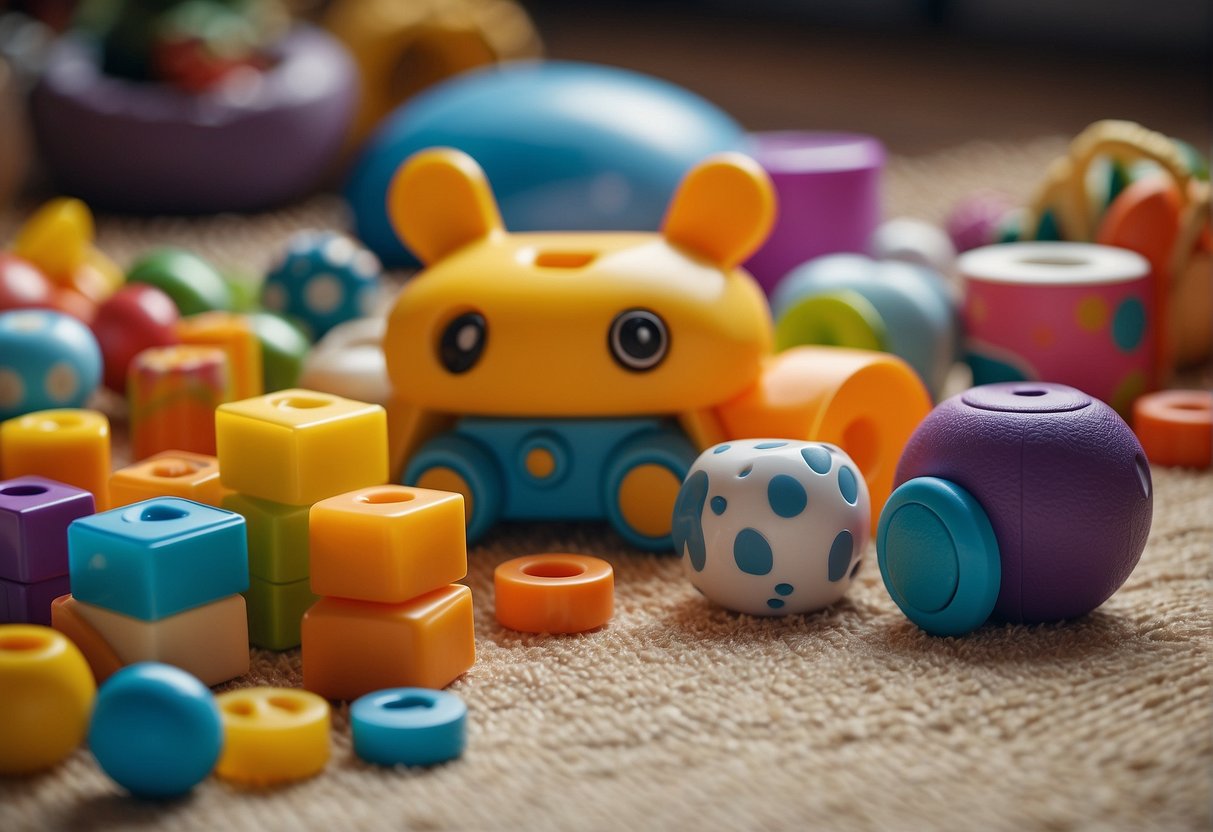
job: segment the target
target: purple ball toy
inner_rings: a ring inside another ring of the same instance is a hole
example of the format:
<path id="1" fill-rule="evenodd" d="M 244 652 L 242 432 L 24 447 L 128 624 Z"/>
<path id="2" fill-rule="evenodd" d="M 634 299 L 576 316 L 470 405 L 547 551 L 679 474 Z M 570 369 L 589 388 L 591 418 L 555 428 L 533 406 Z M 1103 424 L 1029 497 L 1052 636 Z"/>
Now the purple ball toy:
<path id="1" fill-rule="evenodd" d="M 911 436 L 896 470 L 897 487 L 882 511 L 877 536 L 878 560 L 887 589 L 907 617 L 933 635 L 960 635 L 976 628 L 991 616 L 1014 623 L 1038 623 L 1078 617 L 1098 607 L 1126 581 L 1144 550 L 1152 519 L 1152 482 L 1144 451 L 1126 423 L 1109 406 L 1069 386 L 1047 383 L 1003 383 L 973 388 L 938 405 Z"/>

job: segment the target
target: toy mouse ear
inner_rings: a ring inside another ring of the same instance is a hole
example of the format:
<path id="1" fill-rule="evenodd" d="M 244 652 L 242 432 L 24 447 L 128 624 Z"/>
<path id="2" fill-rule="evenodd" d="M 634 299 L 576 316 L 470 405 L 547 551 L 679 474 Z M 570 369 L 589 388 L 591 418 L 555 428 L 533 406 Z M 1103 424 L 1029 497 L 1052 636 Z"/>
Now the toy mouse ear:
<path id="1" fill-rule="evenodd" d="M 471 243 L 502 229 L 503 225 L 498 208 L 483 170 L 468 154 L 451 148 L 432 148 L 416 152 L 402 164 L 393 177 L 388 190 L 387 203 L 388 216 L 398 236 L 424 264 L 432 263 Z"/>
<path id="2" fill-rule="evenodd" d="M 765 241 L 774 223 L 776 208 L 774 188 L 765 171 L 752 159 L 739 153 L 725 153 L 710 157 L 691 170 L 681 182 L 667 210 L 661 232 L 670 243 L 690 250 L 725 269 L 734 267 L 755 251 Z"/>

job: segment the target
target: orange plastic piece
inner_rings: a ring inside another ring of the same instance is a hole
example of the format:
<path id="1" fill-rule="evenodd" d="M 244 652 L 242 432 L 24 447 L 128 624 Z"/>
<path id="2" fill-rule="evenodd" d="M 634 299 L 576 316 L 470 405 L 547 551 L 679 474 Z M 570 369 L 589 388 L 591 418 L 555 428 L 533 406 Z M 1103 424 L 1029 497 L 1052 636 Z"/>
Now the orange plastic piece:
<path id="1" fill-rule="evenodd" d="M 59 481 L 92 492 L 98 512 L 108 509 L 108 483 L 111 467 L 111 445 L 109 421 L 104 415 L 95 411 L 75 409 L 56 409 L 34 412 L 0 423 L 0 469 L 8 479 L 31 474 Z"/>
<path id="2" fill-rule="evenodd" d="M 124 665 L 114 650 L 100 633 L 78 613 L 74 599 L 68 594 L 56 598 L 51 605 L 51 620 L 53 628 L 62 633 L 76 645 L 83 655 L 91 670 L 97 685 L 101 684 Z"/>
<path id="3" fill-rule="evenodd" d="M 385 603 L 401 603 L 462 579 L 467 571 L 464 501 L 460 494 L 394 485 L 361 489 L 324 500 L 312 505 L 309 520 L 312 591 L 319 595 Z"/>
<path id="4" fill-rule="evenodd" d="M 1168 390 L 1147 395 L 1136 400 L 1133 411 L 1133 427 L 1151 464 L 1167 466 L 1181 466 L 1201 469 L 1213 466 L 1213 393 L 1201 390 Z"/>
<path id="5" fill-rule="evenodd" d="M 228 356 L 232 398 L 238 400 L 260 395 L 263 391 L 263 365 L 261 344 L 248 318 L 242 315 L 224 312 L 207 312 L 180 319 L 176 330 L 183 344 L 215 346 L 222 348 Z"/>
<path id="6" fill-rule="evenodd" d="M 496 618 L 501 625 L 513 630 L 535 633 L 578 633 L 604 626 L 612 618 L 614 606 L 614 585 L 613 570 L 610 564 L 598 558 L 572 554 L 537 554 L 516 558 L 500 564 L 494 572 Z"/>
<path id="7" fill-rule="evenodd" d="M 183 451 L 166 451 L 115 472 L 109 480 L 109 496 L 112 509 L 155 497 L 166 496 L 180 497 L 220 508 L 224 496 L 233 493 L 221 486 L 218 461 L 215 457 Z"/>
<path id="8" fill-rule="evenodd" d="M 80 652 L 66 637 L 50 628 L 33 625 L 0 625 L 0 707 L 4 710 L 0 723 L 0 774 L 25 774 L 49 768 L 67 757 L 85 738 L 96 689 L 89 667 Z"/>
<path id="9" fill-rule="evenodd" d="M 161 451 L 182 450 L 213 455 L 215 451 L 215 408 L 233 398 L 227 353 L 221 347 L 176 345 L 144 350 L 135 356 L 128 371 L 127 394 L 129 403 L 132 450 L 135 459 L 143 459 Z"/>
<path id="10" fill-rule="evenodd" d="M 224 747 L 214 773 L 224 779 L 254 785 L 268 785 L 305 779 L 322 771 L 330 758 L 330 707 L 324 699 L 306 691 L 285 688 L 255 687 L 229 691 L 216 697 L 224 729 Z"/>
<path id="11" fill-rule="evenodd" d="M 871 495 L 873 534 L 879 518 L 880 510 L 891 492 L 896 465 L 912 432 L 932 408 L 930 396 L 915 372 L 902 360 L 889 354 L 829 347 L 796 347 L 771 357 L 757 385 L 738 398 L 716 409 L 730 438 L 793 437 L 832 443 L 846 451 L 860 468 Z"/>
<path id="12" fill-rule="evenodd" d="M 223 404 L 216 412 L 216 440 L 223 484 L 241 494 L 286 505 L 309 505 L 340 493 L 384 483 L 388 481 L 386 416 L 382 407 L 307 390 L 289 389 L 251 399 Z"/>
<path id="13" fill-rule="evenodd" d="M 456 583 L 403 604 L 384 604 L 335 598 L 322 598 L 305 614 L 302 624 L 303 687 L 328 699 L 349 700 L 380 689 L 396 687 L 443 688 L 469 669 L 475 661 L 475 647 L 471 590 Z"/>

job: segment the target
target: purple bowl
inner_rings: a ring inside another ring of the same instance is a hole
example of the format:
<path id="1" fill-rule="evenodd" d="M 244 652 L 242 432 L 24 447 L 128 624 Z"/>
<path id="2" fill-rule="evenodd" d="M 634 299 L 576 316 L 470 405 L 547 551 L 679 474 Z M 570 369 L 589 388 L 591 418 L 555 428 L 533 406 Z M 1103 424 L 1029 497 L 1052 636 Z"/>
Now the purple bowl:
<path id="1" fill-rule="evenodd" d="M 137 212 L 198 213 L 259 210 L 300 197 L 317 185 L 339 152 L 356 103 L 357 71 L 343 45 L 315 27 L 297 26 L 276 47 L 272 69 L 245 81 L 232 81 L 203 94 L 192 94 L 164 84 L 130 81 L 101 74 L 96 50 L 85 41 L 71 36 L 61 39 L 52 51 L 43 78 L 32 96 L 32 110 L 39 146 L 60 189 L 100 207 Z"/>

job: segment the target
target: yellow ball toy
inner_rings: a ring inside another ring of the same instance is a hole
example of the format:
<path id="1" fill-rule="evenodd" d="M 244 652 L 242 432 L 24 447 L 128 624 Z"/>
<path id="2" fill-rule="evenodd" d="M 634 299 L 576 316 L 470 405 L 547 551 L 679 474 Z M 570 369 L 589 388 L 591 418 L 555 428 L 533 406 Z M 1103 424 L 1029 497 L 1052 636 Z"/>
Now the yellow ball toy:
<path id="1" fill-rule="evenodd" d="M 1 625 L 0 630 L 0 749 L 0 774 L 25 774 L 51 767 L 66 758 L 85 738 L 96 688 L 90 669 L 79 649 L 62 634 L 50 628 L 33 625 Z"/>

